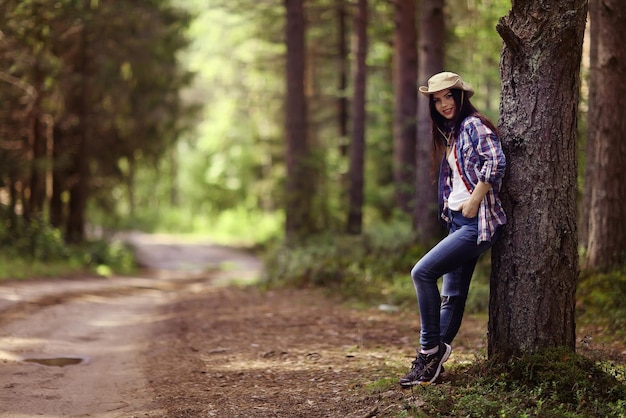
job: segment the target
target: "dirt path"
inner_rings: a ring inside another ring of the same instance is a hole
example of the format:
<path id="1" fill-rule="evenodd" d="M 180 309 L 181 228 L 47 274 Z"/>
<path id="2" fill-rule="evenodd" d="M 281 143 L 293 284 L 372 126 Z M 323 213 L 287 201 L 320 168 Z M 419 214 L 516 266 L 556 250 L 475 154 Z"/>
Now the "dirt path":
<path id="1" fill-rule="evenodd" d="M 192 245 L 152 236 L 131 236 L 141 261 L 152 270 L 144 277 L 102 279 L 92 278 L 5 283 L 0 286 L 0 417 L 70 416 L 75 417 L 340 417 L 396 416 L 398 401 L 407 395 L 400 390 L 364 396 L 363 386 L 389 375 L 389 368 L 410 364 L 412 337 L 417 335 L 417 322 L 413 313 L 351 309 L 314 290 L 286 290 L 262 292 L 253 288 L 232 286 L 233 282 L 246 281 L 258 274 L 261 265 L 255 258 L 235 250 L 207 244 Z M 464 343 L 475 352 L 484 346 L 484 321 L 472 320 L 467 333 L 459 337 L 456 354 L 457 362 L 469 355 Z"/>
<path id="2" fill-rule="evenodd" d="M 367 387 L 381 379 L 394 379 L 411 363 L 412 348 L 419 332 L 415 312 L 384 312 L 377 309 L 352 309 L 315 290 L 280 290 L 263 292 L 251 287 L 232 286 L 232 282 L 247 281 L 260 271 L 259 261 L 243 252 L 208 244 L 188 244 L 144 236 L 133 236 L 140 259 L 153 270 L 144 277 L 102 279 L 94 278 L 8 283 L 0 283 L 0 417 L 345 417 L 397 417 L 409 403 L 419 402 L 412 393 L 395 388 L 378 391 Z M 454 364 L 472 360 L 485 351 L 486 319 L 467 316 L 455 343 L 450 363 L 454 375 Z"/>
<path id="3" fill-rule="evenodd" d="M 155 357 L 154 345 L 157 340 L 172 341 L 179 330 L 167 330 L 162 324 L 170 320 L 165 312 L 190 295 L 203 294 L 206 289 L 236 278 L 246 280 L 258 273 L 259 263 L 255 258 L 238 251 L 208 244 L 189 245 L 179 242 L 164 242 L 157 237 L 136 235 L 131 238 L 137 247 L 140 259 L 151 269 L 145 277 L 113 278 L 85 278 L 66 280 L 38 280 L 30 282 L 6 282 L 0 284 L 0 417 L 68 416 L 119 417 L 142 416 L 162 417 L 170 414 L 159 400 L 160 388 L 153 385 L 152 374 L 163 365 L 152 361 Z M 166 362 L 176 362 L 178 356 L 174 357 Z"/>
<path id="4" fill-rule="evenodd" d="M 208 289 L 201 294 L 191 295 L 167 307 L 168 319 L 161 324 L 168 338 L 154 340 L 152 350 L 155 355 L 149 363 L 168 365 L 156 368 L 152 380 L 153 387 L 160 388 L 160 403 L 172 417 L 387 417 L 398 417 L 409 402 L 417 402 L 411 391 L 405 391 L 396 386 L 380 393 L 367 387 L 382 379 L 397 378 L 397 373 L 404 372 L 414 357 L 413 340 L 418 334 L 417 317 L 411 312 L 383 312 L 374 307 L 366 310 L 350 308 L 315 290 L 283 290 L 264 292 L 249 288 L 221 287 Z M 455 362 L 473 361 L 485 346 L 486 321 L 468 317 L 465 328 L 456 341 Z M 173 335 L 166 330 L 179 330 Z"/>

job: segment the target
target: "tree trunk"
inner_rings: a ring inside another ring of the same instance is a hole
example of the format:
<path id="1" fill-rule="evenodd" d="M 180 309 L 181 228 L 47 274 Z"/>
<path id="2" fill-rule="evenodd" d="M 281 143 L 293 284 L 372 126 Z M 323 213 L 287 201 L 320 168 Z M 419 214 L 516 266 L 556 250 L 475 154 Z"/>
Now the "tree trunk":
<path id="1" fill-rule="evenodd" d="M 395 4 L 394 68 L 394 96 L 395 100 L 394 113 L 394 180 L 396 201 L 398 208 L 408 214 L 412 214 L 415 195 L 416 133 L 417 92 L 416 81 L 417 77 L 416 20 L 416 0 L 397 0 Z"/>
<path id="2" fill-rule="evenodd" d="M 415 179 L 416 198 L 414 208 L 413 224 L 416 235 L 417 242 L 424 245 L 428 245 L 439 238 L 442 232 L 442 228 L 438 218 L 437 209 L 437 187 L 433 179 L 432 164 L 431 156 L 432 148 L 431 120 L 429 110 L 428 99 L 420 95 L 417 106 L 416 174 Z M 418 78 L 421 85 L 426 85 L 428 79 L 433 75 L 443 70 L 444 58 L 444 37 L 441 33 L 445 33 L 444 0 L 422 0 L 421 5 L 420 18 Z"/>
<path id="3" fill-rule="evenodd" d="M 589 122 L 587 140 L 587 158 L 584 202 L 587 226 L 585 268 L 606 271 L 617 268 L 626 264 L 626 225 L 621 218 L 623 213 L 623 198 L 626 194 L 626 183 L 621 176 L 621 169 L 626 166 L 626 121 L 622 107 L 623 98 L 626 94 L 626 51 L 623 46 L 623 42 L 626 37 L 626 11 L 621 2 L 590 0 L 591 24 L 591 41 L 594 52 L 590 72 Z"/>
<path id="4" fill-rule="evenodd" d="M 287 80 L 286 93 L 286 155 L 287 171 L 285 205 L 286 218 L 285 231 L 288 240 L 297 240 L 307 235 L 314 227 L 310 204 L 314 189 L 314 185 L 309 175 L 311 166 L 308 137 L 307 107 L 305 93 L 305 58 L 306 54 L 305 35 L 305 18 L 303 4 L 303 0 L 285 0 L 286 14 L 286 40 L 287 52 L 286 75 Z"/>
<path id="5" fill-rule="evenodd" d="M 489 334 L 489 355 L 505 360 L 508 356 L 554 346 L 575 347 L 575 291 L 578 272 L 576 217 L 577 175 L 577 110 L 580 77 L 579 73 L 587 8 L 587 0 L 513 0 L 510 13 L 501 19 L 496 28 L 505 42 L 501 60 L 502 98 L 500 109 L 500 128 L 508 166 L 501 198 L 509 221 L 494 248 L 491 284 Z"/>
<path id="6" fill-rule="evenodd" d="M 346 8 L 346 0 L 337 0 L 337 7 L 338 37 L 337 42 L 339 79 L 338 88 L 339 96 L 337 100 L 338 130 L 340 142 L 340 154 L 343 158 L 348 156 L 348 107 L 349 105 L 347 96 L 348 80 L 349 64 L 347 40 L 347 22 L 348 14 Z"/>
<path id="7" fill-rule="evenodd" d="M 596 120 L 591 118 L 592 113 L 589 109 L 587 112 L 587 134 L 585 137 L 584 168 L 582 198 L 580 203 L 578 221 L 578 233 L 580 245 L 586 249 L 589 236 L 589 222 L 590 202 L 592 182 L 590 179 L 594 176 L 596 164 L 593 158 L 595 145 L 593 141 L 594 137 L 590 133 L 596 131 L 595 125 Z M 597 16 L 595 16 L 597 9 L 591 1 L 589 4 L 588 38 L 589 50 L 588 74 L 589 72 L 587 105 L 596 103 L 597 81 L 598 72 L 590 69 L 597 65 L 597 52 L 599 41 L 598 35 L 599 29 L 597 22 Z M 582 263 L 583 265 L 587 258 L 583 256 Z"/>
<path id="8" fill-rule="evenodd" d="M 368 5 L 367 0 L 358 0 L 357 11 L 355 18 L 355 49 L 356 62 L 354 66 L 354 94 L 352 110 L 352 118 L 353 124 L 350 154 L 349 182 L 350 180 L 348 210 L 347 231 L 352 234 L 359 234 L 362 230 L 362 215 L 364 200 L 364 171 L 365 137 L 366 101 L 366 78 L 367 70 L 366 66 L 367 46 Z"/>
<path id="9" fill-rule="evenodd" d="M 167 153 L 169 172 L 169 179 L 170 183 L 168 204 L 172 207 L 176 207 L 180 205 L 180 194 L 178 184 L 179 161 L 180 159 L 179 154 L 176 147 L 172 146 Z"/>
<path id="10" fill-rule="evenodd" d="M 87 26 L 82 28 L 80 51 L 78 58 L 78 72 L 81 78 L 80 86 L 79 109 L 74 109 L 78 116 L 77 141 L 76 152 L 72 155 L 73 165 L 73 173 L 74 180 L 69 189 L 70 199 L 66 227 L 66 241 L 72 243 L 79 243 L 85 240 L 85 219 L 87 205 L 89 177 L 88 132 L 89 126 L 89 109 L 91 105 L 89 98 L 89 51 L 90 45 L 88 37 Z"/>
<path id="11" fill-rule="evenodd" d="M 33 84 L 37 93 L 29 115 L 29 141 L 30 167 L 29 196 L 28 200 L 24 202 L 24 212 L 23 214 L 25 219 L 35 219 L 39 218 L 43 215 L 46 196 L 47 147 L 47 139 L 45 133 L 45 127 L 41 120 L 41 107 L 43 92 L 44 79 L 45 75 L 39 64 L 40 56 L 36 56 L 32 75 L 34 80 Z"/>
<path id="12" fill-rule="evenodd" d="M 29 209 L 24 213 L 25 219 L 31 219 L 40 218 L 43 214 L 46 197 L 46 182 L 47 160 L 47 139 L 45 135 L 44 127 L 39 118 L 39 110 L 37 106 L 30 118 L 30 137 L 32 156 L 31 160 L 30 181 L 29 190 L 30 188 L 30 197 L 26 206 Z"/>
<path id="13" fill-rule="evenodd" d="M 50 201 L 50 221 L 51 225 L 60 229 L 65 222 L 65 206 L 63 202 L 62 195 L 66 190 L 65 183 L 67 168 L 62 160 L 65 153 L 62 148 L 64 144 L 64 133 L 56 124 L 53 129 L 52 162 L 52 193 Z"/>
<path id="14" fill-rule="evenodd" d="M 72 243 L 79 243 L 84 241 L 85 217 L 87 204 L 88 184 L 87 142 L 87 137 L 84 125 L 79 128 L 81 131 L 79 141 L 78 152 L 73 156 L 75 164 L 73 174 L 75 177 L 75 181 L 69 189 L 70 200 L 68 205 L 69 209 L 66 226 L 66 241 Z"/>
<path id="15" fill-rule="evenodd" d="M 16 231 L 18 227 L 18 213 L 17 208 L 20 202 L 24 202 L 23 197 L 21 192 L 18 188 L 18 184 L 21 179 L 21 174 L 16 166 L 9 168 L 8 176 L 9 180 L 9 227 L 11 231 Z"/>

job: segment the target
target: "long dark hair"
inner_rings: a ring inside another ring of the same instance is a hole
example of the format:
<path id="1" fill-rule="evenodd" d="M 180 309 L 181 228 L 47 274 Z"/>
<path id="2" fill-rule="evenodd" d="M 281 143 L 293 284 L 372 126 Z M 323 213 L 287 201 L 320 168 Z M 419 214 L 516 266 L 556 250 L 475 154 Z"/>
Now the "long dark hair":
<path id="1" fill-rule="evenodd" d="M 460 89 L 449 89 L 452 95 L 455 103 L 456 111 L 453 120 L 448 120 L 436 110 L 433 93 L 429 97 L 429 107 L 432 124 L 432 160 L 431 175 L 434 181 L 436 181 L 439 165 L 445 153 L 447 142 L 445 135 L 450 135 L 450 138 L 458 138 L 463 120 L 470 116 L 474 116 L 478 118 L 498 136 L 498 129 L 488 118 L 480 113 L 473 105 L 470 101 L 467 93 Z"/>

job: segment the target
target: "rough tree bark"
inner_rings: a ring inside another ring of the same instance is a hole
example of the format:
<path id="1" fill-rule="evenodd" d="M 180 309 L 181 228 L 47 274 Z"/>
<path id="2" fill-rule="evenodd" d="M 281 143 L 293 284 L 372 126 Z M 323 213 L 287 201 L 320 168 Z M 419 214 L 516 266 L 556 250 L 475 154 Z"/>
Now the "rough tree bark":
<path id="1" fill-rule="evenodd" d="M 416 151 L 415 147 L 416 135 L 417 89 L 416 83 L 417 75 L 417 61 L 416 4 L 415 0 L 397 0 L 395 4 L 394 62 L 394 96 L 395 100 L 394 111 L 394 174 L 395 196 L 398 208 L 408 214 L 412 214 L 415 195 L 415 177 Z"/>
<path id="2" fill-rule="evenodd" d="M 420 95 L 418 102 L 417 113 L 416 168 L 416 196 L 414 208 L 413 225 L 418 243 L 428 245 L 440 238 L 442 232 L 442 228 L 437 216 L 437 185 L 432 181 L 433 177 L 431 159 L 432 144 L 431 123 L 428 100 Z M 444 60 L 444 47 L 445 37 L 441 35 L 445 33 L 444 0 L 421 0 L 420 19 L 418 77 L 419 85 L 424 85 L 431 76 L 443 70 Z"/>
<path id="3" fill-rule="evenodd" d="M 578 272 L 576 217 L 577 173 L 577 110 L 580 77 L 579 72 L 588 0 L 512 0 L 512 10 L 496 26 L 504 41 L 501 60 L 502 98 L 500 108 L 500 128 L 508 166 L 501 198 L 509 219 L 501 238 L 494 247 L 491 283 L 489 334 L 489 355 L 499 358 L 548 347 L 563 346 L 575 348 L 575 291 Z"/>
<path id="4" fill-rule="evenodd" d="M 622 101 L 626 94 L 626 49 L 622 46 L 626 35 L 626 9 L 621 1 L 613 0 L 590 0 L 592 58 L 590 72 L 590 88 L 585 183 L 585 193 L 583 199 L 583 212 L 587 215 L 582 219 L 586 224 L 585 245 L 586 249 L 585 268 L 607 271 L 626 264 L 626 225 L 621 218 L 623 213 L 623 198 L 626 194 L 626 185 L 620 172 L 626 164 L 626 119 L 623 109 Z"/>

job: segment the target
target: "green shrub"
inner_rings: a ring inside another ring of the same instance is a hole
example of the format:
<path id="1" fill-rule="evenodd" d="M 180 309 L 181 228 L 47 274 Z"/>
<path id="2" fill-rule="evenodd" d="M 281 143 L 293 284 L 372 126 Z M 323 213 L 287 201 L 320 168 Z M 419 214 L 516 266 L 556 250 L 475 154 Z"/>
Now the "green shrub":
<path id="1" fill-rule="evenodd" d="M 0 243 L 3 249 L 0 259 L 0 279 L 24 279 L 34 277 L 54 277 L 75 274 L 81 272 L 95 272 L 102 275 L 109 275 L 113 273 L 128 273 L 134 269 L 134 256 L 132 251 L 120 242 L 110 243 L 104 240 L 90 241 L 77 246 L 66 245 L 60 230 L 43 221 L 37 220 L 27 222 L 20 218 L 16 218 L 13 225 L 0 224 Z"/>
<path id="2" fill-rule="evenodd" d="M 578 284 L 577 293 L 577 312 L 579 317 L 579 321 L 584 324 L 592 324 L 603 327 L 622 336 L 626 334 L 624 330 L 626 326 L 626 270 L 616 270 L 609 273 L 602 273 L 584 272 L 581 276 Z"/>
<path id="3" fill-rule="evenodd" d="M 96 270 L 99 274 L 108 275 L 114 272 L 119 273 L 129 273 L 135 268 L 135 261 L 133 251 L 127 245 L 120 241 L 116 241 L 110 242 L 101 240 L 87 242 L 86 245 L 73 249 L 77 257 L 82 258 L 82 264 Z"/>
<path id="4" fill-rule="evenodd" d="M 0 244 L 7 255 L 32 257 L 31 258 L 42 261 L 51 261 L 66 258 L 69 254 L 61 233 L 58 229 L 54 228 L 47 223 L 39 220 L 34 220 L 27 222 L 20 218 L 18 218 L 15 224 L 10 227 L 3 225 L 0 230 Z"/>
<path id="5" fill-rule="evenodd" d="M 364 301 L 371 300 L 393 303 L 402 303 L 408 296 L 414 304 L 415 297 L 412 283 L 410 279 L 410 269 L 423 253 L 424 249 L 414 245 L 411 229 L 398 225 L 390 225 L 359 235 L 327 235 L 311 238 L 304 244 L 294 247 L 283 243 L 269 250 L 265 258 L 265 269 L 261 281 L 269 286 L 284 285 L 325 287 L 349 297 L 353 297 Z"/>
<path id="6" fill-rule="evenodd" d="M 411 268 L 428 249 L 414 244 L 414 238 L 410 224 L 399 222 L 375 226 L 366 231 L 361 235 L 328 235 L 313 237 L 302 245 L 292 246 L 282 243 L 269 250 L 265 258 L 265 269 L 261 281 L 269 286 L 284 285 L 325 287 L 348 298 L 370 303 L 374 302 L 415 307 L 415 292 L 410 275 Z M 477 266 L 466 306 L 467 313 L 483 313 L 488 311 L 490 258 L 488 254 L 481 258 Z"/>

